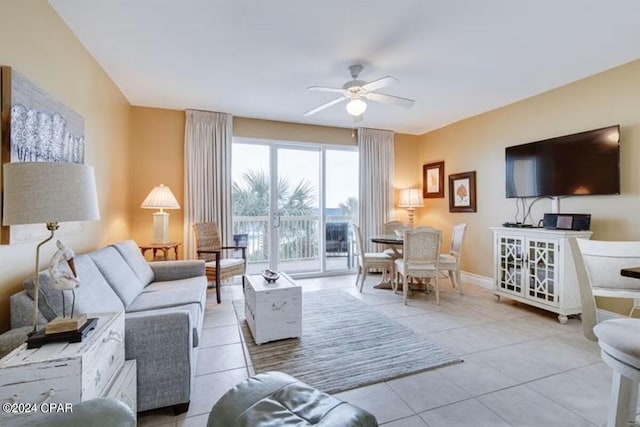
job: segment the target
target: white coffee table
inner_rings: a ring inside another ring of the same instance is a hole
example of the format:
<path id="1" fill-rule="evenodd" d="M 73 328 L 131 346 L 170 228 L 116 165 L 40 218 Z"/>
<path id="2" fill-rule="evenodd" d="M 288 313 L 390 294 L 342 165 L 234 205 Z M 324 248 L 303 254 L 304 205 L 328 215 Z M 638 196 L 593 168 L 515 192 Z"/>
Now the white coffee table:
<path id="1" fill-rule="evenodd" d="M 247 275 L 245 290 L 245 317 L 256 344 L 261 344 L 266 342 L 289 338 L 299 338 L 302 334 L 302 298 L 301 287 L 286 274 L 280 272 L 280 277 L 274 284 L 268 284 L 261 275 Z"/>

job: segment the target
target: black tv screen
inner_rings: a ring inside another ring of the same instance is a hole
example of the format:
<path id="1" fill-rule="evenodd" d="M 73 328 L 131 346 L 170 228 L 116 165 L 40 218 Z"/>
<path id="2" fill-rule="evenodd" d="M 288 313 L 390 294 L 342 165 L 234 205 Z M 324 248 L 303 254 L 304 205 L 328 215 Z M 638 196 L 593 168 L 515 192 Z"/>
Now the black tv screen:
<path id="1" fill-rule="evenodd" d="M 552 196 L 620 194 L 619 149 L 619 125 L 598 129 L 505 148 L 506 170 L 506 198 Z"/>

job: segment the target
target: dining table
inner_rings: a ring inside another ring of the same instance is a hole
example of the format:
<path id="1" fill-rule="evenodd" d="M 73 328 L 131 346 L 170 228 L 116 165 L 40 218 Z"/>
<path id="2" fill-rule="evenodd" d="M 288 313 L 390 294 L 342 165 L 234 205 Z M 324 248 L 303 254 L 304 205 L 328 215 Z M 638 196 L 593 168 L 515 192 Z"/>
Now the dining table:
<path id="1" fill-rule="evenodd" d="M 370 239 L 371 242 L 380 244 L 389 245 L 393 251 L 397 258 L 401 258 L 402 254 L 397 250 L 403 246 L 403 237 L 393 233 L 389 234 L 384 234 L 371 236 Z M 390 281 L 384 281 L 384 280 L 374 286 L 374 288 L 379 289 L 392 289 L 392 285 Z"/>

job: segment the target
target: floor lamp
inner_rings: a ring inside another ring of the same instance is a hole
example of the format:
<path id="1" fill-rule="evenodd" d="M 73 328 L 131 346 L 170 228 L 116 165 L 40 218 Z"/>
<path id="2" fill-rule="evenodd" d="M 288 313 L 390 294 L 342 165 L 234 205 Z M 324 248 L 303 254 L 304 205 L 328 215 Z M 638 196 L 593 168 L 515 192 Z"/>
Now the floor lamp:
<path id="1" fill-rule="evenodd" d="M 410 228 L 413 228 L 414 222 L 414 214 L 416 207 L 423 207 L 423 198 L 420 189 L 408 188 L 410 189 L 402 189 L 400 192 L 398 207 L 403 207 L 407 209 Z"/>
<path id="2" fill-rule="evenodd" d="M 40 250 L 43 245 L 52 240 L 60 222 L 92 220 L 100 220 L 93 167 L 71 163 L 25 162 L 3 164 L 4 184 L 3 213 L 3 225 L 38 224 L 44 223 L 51 235 L 37 245 L 35 263 L 33 325 L 32 335 L 37 329 L 38 313 Z"/>

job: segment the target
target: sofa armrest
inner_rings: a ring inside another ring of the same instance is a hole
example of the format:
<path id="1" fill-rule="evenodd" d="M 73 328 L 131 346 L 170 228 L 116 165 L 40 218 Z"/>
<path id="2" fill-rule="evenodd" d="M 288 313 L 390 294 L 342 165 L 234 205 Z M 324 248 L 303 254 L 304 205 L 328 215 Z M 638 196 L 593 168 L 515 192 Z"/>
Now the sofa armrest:
<path id="1" fill-rule="evenodd" d="M 193 277 L 204 276 L 205 274 L 205 262 L 202 260 L 182 260 L 178 261 L 162 261 L 150 262 L 149 264 L 154 274 L 154 281 L 167 281 L 184 279 Z"/>
<path id="2" fill-rule="evenodd" d="M 138 398 L 138 410 L 142 411 L 155 408 L 180 404 L 189 402 L 192 385 L 192 375 L 195 369 L 192 358 L 192 320 L 188 311 L 178 310 L 174 312 L 153 313 L 154 311 L 127 313 L 125 319 L 125 356 L 127 360 L 136 359 L 138 384 L 137 394 Z"/>

